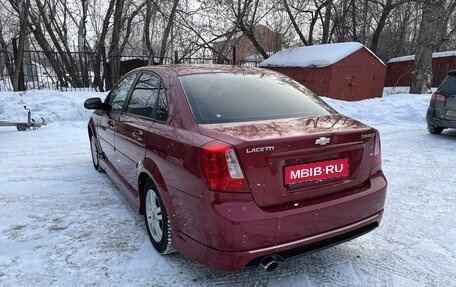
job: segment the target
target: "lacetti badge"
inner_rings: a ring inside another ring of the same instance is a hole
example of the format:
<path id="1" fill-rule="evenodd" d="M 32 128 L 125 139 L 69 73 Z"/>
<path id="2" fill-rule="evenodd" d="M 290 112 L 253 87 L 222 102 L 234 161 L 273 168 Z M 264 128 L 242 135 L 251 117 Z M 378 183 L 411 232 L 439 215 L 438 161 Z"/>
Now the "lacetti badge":
<path id="1" fill-rule="evenodd" d="M 257 153 L 261 152 L 274 151 L 275 146 L 263 146 L 265 147 L 260 147 L 248 149 L 246 149 L 246 153 Z"/>
<path id="2" fill-rule="evenodd" d="M 315 144 L 318 145 L 324 146 L 325 145 L 329 143 L 330 142 L 330 138 L 323 137 L 319 137 L 321 138 L 316 139 Z"/>

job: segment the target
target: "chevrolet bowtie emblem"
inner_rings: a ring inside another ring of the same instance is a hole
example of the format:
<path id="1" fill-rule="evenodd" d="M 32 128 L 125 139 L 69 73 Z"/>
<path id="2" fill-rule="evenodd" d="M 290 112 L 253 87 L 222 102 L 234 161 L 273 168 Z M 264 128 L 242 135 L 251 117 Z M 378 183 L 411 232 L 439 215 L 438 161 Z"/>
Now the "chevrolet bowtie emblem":
<path id="1" fill-rule="evenodd" d="M 323 137 L 319 137 L 321 138 L 316 139 L 315 144 L 318 145 L 324 146 L 325 145 L 329 143 L 330 142 L 330 138 Z"/>

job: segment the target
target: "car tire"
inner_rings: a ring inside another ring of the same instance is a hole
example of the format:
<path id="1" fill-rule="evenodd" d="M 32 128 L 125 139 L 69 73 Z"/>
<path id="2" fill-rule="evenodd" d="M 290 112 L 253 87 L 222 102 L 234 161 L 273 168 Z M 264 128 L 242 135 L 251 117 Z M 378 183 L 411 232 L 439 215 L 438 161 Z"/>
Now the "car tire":
<path id="1" fill-rule="evenodd" d="M 144 190 L 144 213 L 147 231 L 152 244 L 157 251 L 161 254 L 170 254 L 175 252 L 175 251 L 171 244 L 172 242 L 172 229 L 168 215 L 164 204 L 159 194 L 153 184 L 151 179 L 149 178 L 146 182 Z"/>
<path id="2" fill-rule="evenodd" d="M 96 137 L 93 135 L 90 136 L 90 141 L 91 153 L 93 165 L 96 170 L 100 172 L 102 172 L 104 171 L 102 167 L 100 166 L 99 161 L 100 160 L 99 151 L 98 147 L 96 143 Z"/>
<path id="3" fill-rule="evenodd" d="M 432 134 L 441 134 L 443 130 L 443 128 L 428 124 L 427 127 L 429 133 Z"/>

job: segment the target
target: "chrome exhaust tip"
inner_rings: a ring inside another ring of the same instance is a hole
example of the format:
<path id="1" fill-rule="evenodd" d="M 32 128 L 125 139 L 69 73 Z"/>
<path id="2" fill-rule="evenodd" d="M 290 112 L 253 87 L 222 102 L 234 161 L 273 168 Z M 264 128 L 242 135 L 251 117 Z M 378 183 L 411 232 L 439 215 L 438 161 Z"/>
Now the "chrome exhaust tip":
<path id="1" fill-rule="evenodd" d="M 267 256 L 269 257 L 265 257 L 260 263 L 260 267 L 261 265 L 263 269 L 268 272 L 275 270 L 278 267 L 279 263 L 274 256 Z"/>

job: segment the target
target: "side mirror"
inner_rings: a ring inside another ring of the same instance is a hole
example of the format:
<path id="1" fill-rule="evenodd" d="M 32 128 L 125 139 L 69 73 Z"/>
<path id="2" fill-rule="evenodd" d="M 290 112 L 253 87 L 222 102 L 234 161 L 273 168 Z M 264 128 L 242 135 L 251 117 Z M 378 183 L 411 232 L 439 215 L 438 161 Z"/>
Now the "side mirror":
<path id="1" fill-rule="evenodd" d="M 90 110 L 91 109 L 101 109 L 103 108 L 103 104 L 100 98 L 89 98 L 84 102 L 84 106 L 85 108 Z"/>

